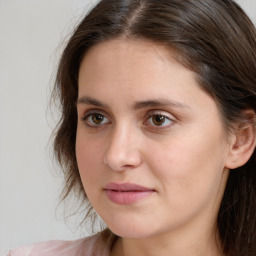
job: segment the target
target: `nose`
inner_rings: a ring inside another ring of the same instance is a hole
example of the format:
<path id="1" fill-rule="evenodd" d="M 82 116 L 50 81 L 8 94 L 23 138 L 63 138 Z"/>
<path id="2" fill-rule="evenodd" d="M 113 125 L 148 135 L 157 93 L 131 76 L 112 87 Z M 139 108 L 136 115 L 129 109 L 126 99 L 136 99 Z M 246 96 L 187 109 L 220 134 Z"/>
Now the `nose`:
<path id="1" fill-rule="evenodd" d="M 140 150 L 140 136 L 138 132 L 134 131 L 129 127 L 124 125 L 123 127 L 117 127 L 113 130 L 111 135 L 109 138 L 109 143 L 105 154 L 104 161 L 105 164 L 115 171 L 125 171 L 123 170 L 139 167 L 142 162 L 142 156 Z"/>

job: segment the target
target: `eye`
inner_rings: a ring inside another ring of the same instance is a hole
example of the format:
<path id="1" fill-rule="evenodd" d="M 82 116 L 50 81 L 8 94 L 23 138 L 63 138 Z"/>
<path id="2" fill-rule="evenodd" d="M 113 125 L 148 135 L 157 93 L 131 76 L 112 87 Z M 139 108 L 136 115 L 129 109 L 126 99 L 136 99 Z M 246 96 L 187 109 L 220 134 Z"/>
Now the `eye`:
<path id="1" fill-rule="evenodd" d="M 83 120 L 87 125 L 92 126 L 99 126 L 110 123 L 110 121 L 107 117 L 100 113 L 90 113 L 86 115 L 84 115 L 86 116 L 82 118 L 82 122 Z"/>
<path id="2" fill-rule="evenodd" d="M 172 125 L 174 121 L 169 117 L 165 115 L 161 114 L 153 114 L 147 119 L 146 124 L 147 124 L 151 125 L 155 127 L 162 127 L 160 128 L 168 127 Z"/>

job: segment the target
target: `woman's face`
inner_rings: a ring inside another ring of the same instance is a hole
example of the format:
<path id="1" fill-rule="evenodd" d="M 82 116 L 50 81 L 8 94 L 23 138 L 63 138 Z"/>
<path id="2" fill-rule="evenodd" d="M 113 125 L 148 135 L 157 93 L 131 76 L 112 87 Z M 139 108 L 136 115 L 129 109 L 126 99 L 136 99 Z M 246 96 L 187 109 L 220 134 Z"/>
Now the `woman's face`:
<path id="1" fill-rule="evenodd" d="M 102 43 L 90 49 L 82 61 L 79 73 L 78 118 L 76 149 L 78 166 L 85 191 L 93 207 L 113 232 L 122 237 L 143 238 L 190 229 L 196 233 L 196 229 L 212 232 L 228 175 L 225 163 L 228 157 L 229 145 L 225 139 L 220 114 L 214 100 L 199 87 L 194 73 L 175 61 L 170 52 L 163 46 L 145 41 L 120 39 Z"/>

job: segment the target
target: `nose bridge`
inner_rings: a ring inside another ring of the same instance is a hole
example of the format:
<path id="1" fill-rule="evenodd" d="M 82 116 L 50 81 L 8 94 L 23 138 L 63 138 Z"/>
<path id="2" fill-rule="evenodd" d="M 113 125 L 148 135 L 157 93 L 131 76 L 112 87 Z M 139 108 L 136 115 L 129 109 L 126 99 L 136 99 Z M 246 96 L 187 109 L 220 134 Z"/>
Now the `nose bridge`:
<path id="1" fill-rule="evenodd" d="M 124 144 L 127 142 L 125 141 L 130 141 L 133 133 L 131 125 L 124 123 L 123 124 L 117 125 L 113 131 L 112 135 L 111 144 L 112 144 L 114 148 L 115 146 L 120 147 Z"/>
<path id="2" fill-rule="evenodd" d="M 135 127 L 131 124 L 124 123 L 120 123 L 115 126 L 113 130 L 109 139 L 109 143 L 105 157 L 104 161 L 112 170 L 121 171 L 128 167 L 135 167 L 139 165 L 141 161 L 140 150 L 139 152 L 138 142 L 139 138 L 138 137 L 138 133 Z"/>

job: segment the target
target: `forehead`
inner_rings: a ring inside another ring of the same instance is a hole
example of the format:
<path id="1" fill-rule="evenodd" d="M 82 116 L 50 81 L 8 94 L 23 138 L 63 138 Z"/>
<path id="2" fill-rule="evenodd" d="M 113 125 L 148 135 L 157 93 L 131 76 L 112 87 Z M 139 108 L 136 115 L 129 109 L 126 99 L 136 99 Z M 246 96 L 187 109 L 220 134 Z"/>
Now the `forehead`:
<path id="1" fill-rule="evenodd" d="M 147 82 L 148 86 L 152 85 L 160 87 L 159 81 L 163 80 L 168 72 L 168 69 L 172 68 L 175 72 L 170 78 L 174 80 L 181 77 L 184 79 L 195 80 L 195 73 L 187 69 L 176 60 L 178 55 L 174 50 L 164 45 L 156 43 L 150 41 L 129 39 L 127 40 L 121 39 L 117 39 L 101 43 L 92 47 L 85 55 L 82 61 L 79 72 L 79 85 L 86 83 L 88 85 L 91 83 L 107 83 L 108 79 L 111 83 L 118 82 L 121 84 L 127 83 L 136 84 L 141 87 L 144 82 Z"/>
<path id="2" fill-rule="evenodd" d="M 158 54 L 160 58 L 163 57 L 163 59 L 168 58 L 171 60 L 174 55 L 175 50 L 170 47 L 168 47 L 164 44 L 158 43 L 148 40 L 144 39 L 126 38 L 115 38 L 117 39 L 113 39 L 105 41 L 104 41 L 93 46 L 89 49 L 85 55 L 85 57 L 87 57 L 96 52 L 97 52 L 101 55 L 107 57 L 111 52 L 111 56 L 116 53 L 120 54 L 122 50 L 124 51 L 124 55 L 128 53 L 136 53 L 137 57 L 142 56 L 146 54 L 152 53 Z M 112 51 L 115 50 L 114 52 Z"/>

